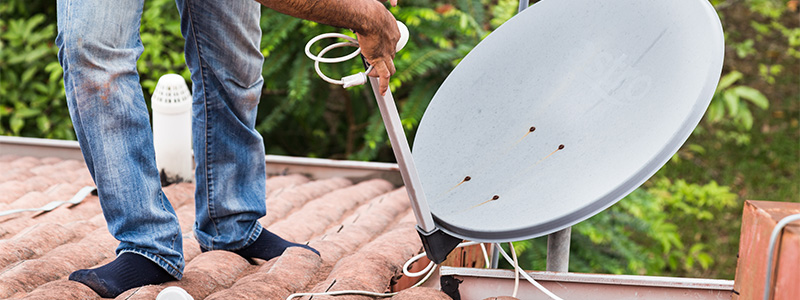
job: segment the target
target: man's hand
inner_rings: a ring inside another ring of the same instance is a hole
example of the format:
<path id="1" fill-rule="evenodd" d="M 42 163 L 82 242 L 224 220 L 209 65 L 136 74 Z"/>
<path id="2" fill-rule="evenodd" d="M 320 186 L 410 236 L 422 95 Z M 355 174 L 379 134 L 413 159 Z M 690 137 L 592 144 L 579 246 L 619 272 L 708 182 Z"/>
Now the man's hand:
<path id="1" fill-rule="evenodd" d="M 383 95 L 388 90 L 389 78 L 395 71 L 393 63 L 396 44 L 400 37 L 396 22 L 394 18 L 381 2 L 373 0 L 317 0 L 313 1 L 301 0 L 256 0 L 261 4 L 282 13 L 304 19 L 338 27 L 353 29 L 357 34 L 362 53 L 369 64 L 373 66 L 373 71 L 367 75 L 380 78 L 380 90 Z M 389 0 L 392 6 L 397 5 L 397 0 Z"/>
<path id="2" fill-rule="evenodd" d="M 396 72 L 393 62 L 395 56 L 396 46 L 400 36 L 395 19 L 387 10 L 383 9 L 383 21 L 378 22 L 384 24 L 391 21 L 390 25 L 382 25 L 372 30 L 367 30 L 360 32 L 356 32 L 362 55 L 366 58 L 367 62 L 373 67 L 372 71 L 367 75 L 373 77 L 379 77 L 379 91 L 383 96 L 388 89 L 390 76 Z M 396 3 L 396 0 L 392 1 Z"/>

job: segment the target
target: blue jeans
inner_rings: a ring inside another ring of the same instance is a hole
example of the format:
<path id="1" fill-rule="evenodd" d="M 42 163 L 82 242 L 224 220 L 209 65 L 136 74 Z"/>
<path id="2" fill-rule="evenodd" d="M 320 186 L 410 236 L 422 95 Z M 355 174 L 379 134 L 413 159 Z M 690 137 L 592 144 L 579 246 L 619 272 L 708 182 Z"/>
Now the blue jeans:
<path id="1" fill-rule="evenodd" d="M 149 116 L 135 64 L 143 50 L 139 29 L 144 0 L 57 0 L 59 61 L 64 70 L 64 82 L 71 119 L 87 165 L 98 187 L 100 200 L 109 230 L 120 242 L 116 253 L 135 252 L 151 259 L 178 279 L 182 277 L 183 266 L 182 235 L 175 212 L 162 190 L 156 165 Z M 196 164 L 196 219 L 194 231 L 199 244 L 206 249 L 238 250 L 255 241 L 262 229 L 257 220 L 265 214 L 265 153 L 262 138 L 254 128 L 263 79 L 261 73 L 263 58 L 260 52 L 260 5 L 252 0 L 177 0 L 185 46 L 186 61 L 191 71 L 193 98 L 193 145 Z"/>

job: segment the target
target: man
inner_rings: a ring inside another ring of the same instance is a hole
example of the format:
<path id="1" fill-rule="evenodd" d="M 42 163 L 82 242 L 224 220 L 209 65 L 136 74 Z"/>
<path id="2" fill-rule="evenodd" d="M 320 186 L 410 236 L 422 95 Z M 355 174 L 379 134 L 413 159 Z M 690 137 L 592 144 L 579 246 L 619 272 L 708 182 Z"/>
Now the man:
<path id="1" fill-rule="evenodd" d="M 148 113 L 136 69 L 136 62 L 143 50 L 139 35 L 139 26 L 144 0 L 103 1 L 99 0 L 57 0 L 59 61 L 64 69 L 64 80 L 69 110 L 86 163 L 98 188 L 100 200 L 109 230 L 119 242 L 116 260 L 99 268 L 75 271 L 69 278 L 87 285 L 103 297 L 115 297 L 129 288 L 181 279 L 184 263 L 181 231 L 174 211 L 161 189 L 156 165 Z M 185 46 L 185 53 L 193 84 L 193 145 L 196 164 L 196 220 L 193 230 L 202 250 L 228 250 L 248 258 L 270 259 L 280 255 L 287 247 L 298 246 L 320 254 L 310 247 L 286 241 L 262 228 L 257 220 L 265 214 L 265 164 L 262 137 L 254 130 L 257 107 L 263 81 L 261 74 L 263 59 L 259 47 L 261 32 L 259 25 L 260 9 L 258 4 L 249 0 L 177 0 Z M 363 54 L 374 69 L 369 75 L 380 77 L 380 91 L 386 93 L 389 78 L 395 71 L 392 61 L 399 34 L 393 17 L 380 2 L 373 0 L 259 0 L 263 5 L 285 14 L 335 26 L 353 29 L 357 33 Z"/>

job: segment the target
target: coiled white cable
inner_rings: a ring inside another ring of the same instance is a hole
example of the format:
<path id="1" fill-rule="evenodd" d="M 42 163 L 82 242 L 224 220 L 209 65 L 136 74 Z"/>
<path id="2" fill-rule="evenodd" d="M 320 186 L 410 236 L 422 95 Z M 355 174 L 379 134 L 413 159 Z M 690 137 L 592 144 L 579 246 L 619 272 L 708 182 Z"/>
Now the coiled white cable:
<path id="1" fill-rule="evenodd" d="M 312 38 L 305 46 L 305 51 L 306 56 L 313 60 L 316 73 L 324 80 L 332 84 L 342 85 L 345 88 L 363 84 L 367 81 L 367 75 L 372 71 L 372 66 L 369 66 L 365 72 L 360 72 L 349 76 L 345 76 L 340 80 L 333 79 L 323 74 L 320 68 L 320 63 L 340 63 L 357 57 L 361 52 L 357 39 L 340 33 L 324 33 Z M 318 54 L 314 55 L 311 51 L 311 46 L 320 40 L 329 38 L 342 39 L 347 41 L 332 44 L 323 48 Z M 406 26 L 398 20 L 397 22 L 398 28 L 400 32 L 401 36 L 396 46 L 396 52 L 404 47 L 408 40 L 409 36 L 409 32 Z M 324 54 L 334 49 L 343 47 L 356 47 L 356 50 L 349 54 L 339 57 L 325 58 Z"/>

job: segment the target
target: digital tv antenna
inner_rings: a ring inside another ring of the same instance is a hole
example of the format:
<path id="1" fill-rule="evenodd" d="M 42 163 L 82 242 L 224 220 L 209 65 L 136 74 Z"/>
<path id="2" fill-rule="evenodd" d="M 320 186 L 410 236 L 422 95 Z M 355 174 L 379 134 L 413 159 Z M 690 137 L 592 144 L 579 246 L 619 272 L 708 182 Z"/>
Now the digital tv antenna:
<path id="1" fill-rule="evenodd" d="M 671 158 L 699 123 L 713 95 L 720 76 L 724 53 L 723 31 L 716 12 L 707 0 L 642 1 L 638 0 L 545 0 L 537 3 L 509 20 L 480 42 L 458 65 L 439 88 L 423 117 L 415 138 L 413 159 L 391 93 L 380 96 L 377 78 L 370 79 L 417 221 L 417 227 L 429 259 L 440 264 L 462 239 L 484 242 L 509 242 L 538 237 L 561 230 L 588 218 L 617 202 L 644 182 Z"/>

